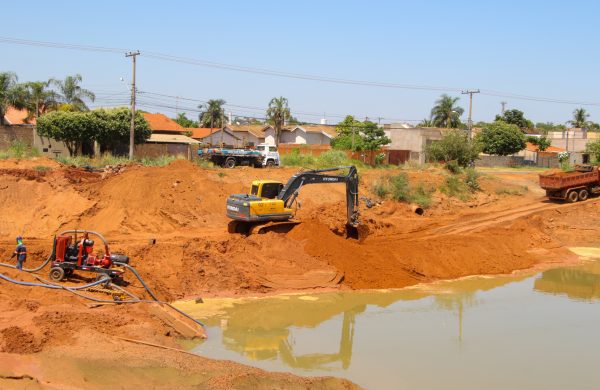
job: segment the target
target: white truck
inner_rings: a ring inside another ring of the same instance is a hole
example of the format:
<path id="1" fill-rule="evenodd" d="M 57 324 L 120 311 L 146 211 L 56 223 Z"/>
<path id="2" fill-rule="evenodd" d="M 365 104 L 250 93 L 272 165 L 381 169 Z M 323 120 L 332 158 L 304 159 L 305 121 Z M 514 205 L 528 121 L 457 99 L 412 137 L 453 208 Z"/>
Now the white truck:
<path id="1" fill-rule="evenodd" d="M 277 148 L 278 147 L 274 145 L 264 144 L 264 143 L 256 146 L 256 150 L 260 152 L 264 157 L 263 161 L 262 163 L 264 167 L 271 167 L 280 165 L 280 157 Z"/>

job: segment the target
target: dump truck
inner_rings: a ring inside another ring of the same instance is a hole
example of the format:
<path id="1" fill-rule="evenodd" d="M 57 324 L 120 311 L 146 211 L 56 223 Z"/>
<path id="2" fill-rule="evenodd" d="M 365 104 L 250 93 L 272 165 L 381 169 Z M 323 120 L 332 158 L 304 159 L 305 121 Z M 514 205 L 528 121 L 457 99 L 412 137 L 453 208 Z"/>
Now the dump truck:
<path id="1" fill-rule="evenodd" d="M 597 166 L 583 165 L 575 167 L 575 171 L 569 172 L 555 172 L 543 173 L 539 175 L 539 181 L 540 187 L 546 190 L 546 194 L 548 198 L 573 203 L 579 201 L 585 201 L 590 195 L 596 195 L 600 193 L 600 172 Z"/>

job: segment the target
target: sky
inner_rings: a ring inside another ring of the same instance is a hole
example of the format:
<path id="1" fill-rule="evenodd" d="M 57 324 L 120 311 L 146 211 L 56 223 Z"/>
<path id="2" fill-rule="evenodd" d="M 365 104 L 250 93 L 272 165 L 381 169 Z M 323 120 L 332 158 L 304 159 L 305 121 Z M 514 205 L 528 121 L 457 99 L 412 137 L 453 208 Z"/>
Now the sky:
<path id="1" fill-rule="evenodd" d="M 458 104 L 466 110 L 462 120 L 467 120 L 468 95 L 461 95 L 460 90 L 481 89 L 473 98 L 473 121 L 491 121 L 501 110 L 500 102 L 505 101 L 507 109 L 520 109 L 534 122 L 566 123 L 580 105 L 518 99 L 515 94 L 553 100 L 594 103 L 585 106 L 594 121 L 600 122 L 600 83 L 597 76 L 600 69 L 600 30 L 597 26 L 600 2 L 594 1 L 402 1 L 305 0 L 301 1 L 111 1 L 58 1 L 28 1 L 28 12 L 17 2 L 8 2 L 2 6 L 4 16 L 0 28 L 0 37 L 122 49 L 114 52 L 82 51 L 0 42 L 0 71 L 15 71 L 21 81 L 43 80 L 81 73 L 84 87 L 97 93 L 96 106 L 127 105 L 132 73 L 131 59 L 123 54 L 130 50 L 141 50 L 137 60 L 137 82 L 139 107 L 150 112 L 162 112 L 170 116 L 187 111 L 190 117 L 197 118 L 196 106 L 207 99 L 222 98 L 228 102 L 226 110 L 236 116 L 262 117 L 270 99 L 279 95 L 287 98 L 293 115 L 305 121 L 318 123 L 323 117 L 333 124 L 348 114 L 385 123 L 404 121 L 415 123 L 428 116 L 435 101 L 444 92 L 460 98 Z M 384 87 L 336 83 L 252 73 L 158 59 L 149 52 L 251 68 L 261 68 L 280 72 L 388 84 Z M 427 89 L 391 88 L 390 84 L 434 87 Z"/>

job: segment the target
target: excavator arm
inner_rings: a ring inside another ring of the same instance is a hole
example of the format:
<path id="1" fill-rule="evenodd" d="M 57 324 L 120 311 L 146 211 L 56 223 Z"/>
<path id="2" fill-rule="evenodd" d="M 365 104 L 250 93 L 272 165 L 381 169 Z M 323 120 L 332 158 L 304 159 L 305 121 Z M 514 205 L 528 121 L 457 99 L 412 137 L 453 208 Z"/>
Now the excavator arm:
<path id="1" fill-rule="evenodd" d="M 290 208 L 296 199 L 302 186 L 310 184 L 327 184 L 346 183 L 347 218 L 347 225 L 355 228 L 358 224 L 359 213 L 358 208 L 359 197 L 358 196 L 358 174 L 355 166 L 344 166 L 339 167 L 317 170 L 306 171 L 295 174 L 284 186 L 276 198 L 284 201 L 285 207 Z M 347 175 L 336 175 L 326 174 L 329 172 L 337 172 L 348 169 Z"/>

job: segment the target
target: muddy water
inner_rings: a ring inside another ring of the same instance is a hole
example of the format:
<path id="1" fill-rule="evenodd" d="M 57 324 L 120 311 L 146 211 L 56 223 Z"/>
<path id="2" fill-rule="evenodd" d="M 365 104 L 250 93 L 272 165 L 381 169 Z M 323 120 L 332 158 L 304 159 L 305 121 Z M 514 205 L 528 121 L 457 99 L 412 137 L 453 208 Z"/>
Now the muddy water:
<path id="1" fill-rule="evenodd" d="M 272 371 L 287 371 L 302 375 L 331 375 L 347 378 L 368 389 L 497 389 L 516 388 L 539 389 L 597 389 L 600 385 L 600 260 L 588 258 L 581 266 L 553 269 L 536 274 L 487 278 L 479 277 L 402 290 L 293 295 L 256 299 L 213 299 L 202 304 L 180 303 L 183 308 L 208 324 L 208 340 L 194 347 L 193 351 L 207 357 L 232 360 Z M 598 256 L 598 250 L 585 252 Z"/>

